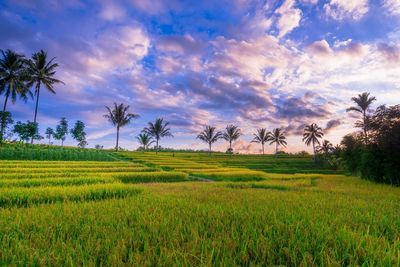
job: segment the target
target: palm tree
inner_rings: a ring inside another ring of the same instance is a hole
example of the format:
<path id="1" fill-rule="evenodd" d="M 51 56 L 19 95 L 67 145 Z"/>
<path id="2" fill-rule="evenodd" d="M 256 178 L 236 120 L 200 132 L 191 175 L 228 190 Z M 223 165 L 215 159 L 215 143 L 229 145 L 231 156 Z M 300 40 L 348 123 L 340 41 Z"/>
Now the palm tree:
<path id="1" fill-rule="evenodd" d="M 144 133 L 146 133 L 155 139 L 156 143 L 156 153 L 158 152 L 159 146 L 159 140 L 163 137 L 173 137 L 173 136 L 169 127 L 168 129 L 169 122 L 164 122 L 163 118 L 157 118 L 155 122 L 154 123 L 150 122 L 148 123 L 148 127 L 145 127 L 143 130 Z"/>
<path id="2" fill-rule="evenodd" d="M 327 140 L 323 140 L 322 144 L 316 148 L 317 152 L 322 153 L 326 156 L 331 152 L 334 151 L 334 148 L 331 142 Z"/>
<path id="3" fill-rule="evenodd" d="M 363 118 L 362 123 L 358 126 L 363 128 L 364 140 L 365 144 L 369 143 L 368 142 L 368 119 L 367 112 L 369 108 L 374 101 L 376 101 L 376 98 L 372 96 L 370 98 L 370 93 L 365 92 L 361 94 L 360 94 L 356 97 L 351 98 L 352 101 L 356 103 L 356 106 L 346 109 L 347 112 L 352 111 L 354 111 L 362 114 Z"/>
<path id="4" fill-rule="evenodd" d="M 285 147 L 287 146 L 286 138 L 284 130 L 283 130 L 279 128 L 276 128 L 270 133 L 269 137 L 270 145 L 274 143 L 275 143 L 276 147 L 276 155 L 278 152 L 278 146 L 281 145 Z"/>
<path id="5" fill-rule="evenodd" d="M 262 152 L 264 156 L 264 146 L 267 141 L 269 141 L 269 137 L 271 133 L 266 130 L 265 128 L 260 128 L 262 129 L 257 129 L 257 133 L 253 134 L 254 135 L 254 139 L 250 142 L 260 143 L 262 146 Z"/>
<path id="6" fill-rule="evenodd" d="M 110 108 L 106 106 L 107 111 L 108 113 L 104 115 L 105 119 L 106 117 L 112 125 L 116 126 L 117 130 L 117 133 L 116 146 L 115 148 L 117 152 L 119 148 L 119 134 L 120 128 L 130 123 L 132 119 L 138 118 L 139 116 L 138 114 L 128 113 L 128 111 L 130 107 L 129 105 L 126 106 L 122 103 L 118 105 L 119 104 L 115 103 L 113 109 Z"/>
<path id="7" fill-rule="evenodd" d="M 216 128 L 211 126 L 206 126 L 204 130 L 197 135 L 197 138 L 209 144 L 209 154 L 211 155 L 212 150 L 211 149 L 212 144 L 216 142 L 223 137 L 223 136 L 222 132 L 216 130 Z"/>
<path id="8" fill-rule="evenodd" d="M 313 145 L 314 161 L 316 160 L 316 153 L 315 144 L 321 145 L 320 144 L 319 139 L 323 137 L 323 135 L 322 128 L 318 127 L 318 125 L 314 123 L 311 124 L 306 126 L 304 130 L 302 142 L 303 140 L 308 147 L 311 143 Z"/>
<path id="9" fill-rule="evenodd" d="M 236 141 L 242 134 L 240 128 L 239 130 L 238 126 L 232 125 L 228 125 L 226 128 L 225 132 L 223 133 L 222 138 L 229 142 L 229 150 L 232 151 L 232 142 Z"/>
<path id="10" fill-rule="evenodd" d="M 38 122 L 37 121 L 37 114 L 39 101 L 40 91 L 42 85 L 49 91 L 54 94 L 56 93 L 54 89 L 54 85 L 58 83 L 64 84 L 63 82 L 55 78 L 54 77 L 58 64 L 53 62 L 56 58 L 52 58 L 49 62 L 47 59 L 47 53 L 42 50 L 33 54 L 31 59 L 27 61 L 27 74 L 29 79 L 27 84 L 28 88 L 35 86 L 36 103 L 34 117 L 34 123 Z M 33 137 L 30 142 L 33 143 Z"/>
<path id="11" fill-rule="evenodd" d="M 150 135 L 146 133 L 140 133 L 136 138 L 138 141 L 143 147 L 144 151 L 146 151 L 151 144 L 155 142 L 154 141 Z"/>
<path id="12" fill-rule="evenodd" d="M 20 96 L 23 100 L 27 101 L 27 95 L 29 92 L 26 87 L 24 83 L 26 77 L 25 72 L 25 61 L 24 56 L 16 53 L 10 50 L 5 51 L 1 50 L 0 69 L 0 94 L 4 94 L 5 96 L 1 121 L 0 139 L 0 143 L 2 142 L 4 133 L 5 123 L 5 114 L 9 98 L 11 98 L 12 103 L 16 103 L 17 96 Z"/>

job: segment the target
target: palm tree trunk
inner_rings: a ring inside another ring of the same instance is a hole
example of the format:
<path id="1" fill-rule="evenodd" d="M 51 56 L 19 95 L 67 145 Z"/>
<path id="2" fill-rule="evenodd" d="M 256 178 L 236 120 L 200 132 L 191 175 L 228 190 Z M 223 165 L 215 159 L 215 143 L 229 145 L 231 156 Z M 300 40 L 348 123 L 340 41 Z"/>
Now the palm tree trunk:
<path id="1" fill-rule="evenodd" d="M 232 149 L 232 140 L 229 141 L 229 147 L 231 151 Z"/>
<path id="2" fill-rule="evenodd" d="M 117 126 L 117 135 L 116 144 L 116 148 L 115 148 L 117 152 L 119 148 L 119 126 Z"/>
<path id="3" fill-rule="evenodd" d="M 276 142 L 276 153 L 275 153 L 277 156 L 278 148 L 278 142 Z"/>
<path id="4" fill-rule="evenodd" d="M 315 148 L 315 143 L 313 140 L 312 144 L 313 142 L 313 158 L 315 164 L 316 161 Z"/>
<path id="5" fill-rule="evenodd" d="M 363 122 L 364 138 L 364 142 L 366 146 L 368 141 L 367 137 L 368 139 L 367 135 L 366 116 L 366 112 L 367 111 L 363 110 Z"/>
<path id="6" fill-rule="evenodd" d="M 264 151 L 264 143 L 262 143 L 262 150 L 263 156 L 265 154 Z"/>
<path id="7" fill-rule="evenodd" d="M 156 154 L 158 154 L 158 153 L 159 145 L 158 147 L 159 140 L 160 139 L 156 138 Z"/>
<path id="8" fill-rule="evenodd" d="M 36 123 L 37 119 L 37 115 L 38 107 L 39 99 L 40 87 L 40 83 L 39 81 L 36 87 L 36 104 L 34 118 L 34 123 Z M 31 139 L 31 144 L 33 144 L 33 136 Z"/>
<path id="9" fill-rule="evenodd" d="M 61 139 L 62 143 L 61 145 L 63 148 L 63 145 L 64 139 Z"/>
<path id="10" fill-rule="evenodd" d="M 211 143 L 209 143 L 209 155 L 211 155 Z"/>
<path id="11" fill-rule="evenodd" d="M 6 120 L 5 113 L 6 109 L 8 100 L 9 94 L 10 91 L 8 90 L 6 95 L 4 103 L 2 116 L 1 120 L 1 124 L 0 139 L 0 145 L 3 141 L 4 132 L 5 124 L 5 118 Z"/>
<path id="12" fill-rule="evenodd" d="M 51 137 L 49 137 L 49 146 L 51 142 Z"/>

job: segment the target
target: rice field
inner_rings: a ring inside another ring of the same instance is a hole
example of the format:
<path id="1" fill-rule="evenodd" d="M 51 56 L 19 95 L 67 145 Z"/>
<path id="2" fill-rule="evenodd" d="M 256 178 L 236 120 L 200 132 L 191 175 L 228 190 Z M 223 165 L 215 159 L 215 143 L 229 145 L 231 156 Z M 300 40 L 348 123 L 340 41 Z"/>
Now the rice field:
<path id="1" fill-rule="evenodd" d="M 273 159 L 269 156 L 205 155 L 197 153 L 160 153 L 121 152 L 110 154 L 112 161 L 12 160 L 0 160 L 0 265 L 23 266 L 83 266 L 277 266 L 400 266 L 400 188 L 383 185 L 340 174 L 326 174 L 322 168 L 310 173 L 312 167 L 305 165 L 305 171 L 293 171 L 301 167 L 300 162 L 310 159 L 282 158 Z M 290 170 L 286 173 L 270 171 L 270 164 L 261 169 L 248 167 L 275 160 L 281 169 Z"/>

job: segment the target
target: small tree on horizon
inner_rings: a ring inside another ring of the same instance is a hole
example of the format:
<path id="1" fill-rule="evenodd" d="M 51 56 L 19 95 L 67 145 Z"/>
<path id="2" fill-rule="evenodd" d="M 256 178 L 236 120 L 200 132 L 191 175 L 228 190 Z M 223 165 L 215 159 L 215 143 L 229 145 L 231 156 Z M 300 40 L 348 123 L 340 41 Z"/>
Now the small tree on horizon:
<path id="1" fill-rule="evenodd" d="M 48 127 L 45 132 L 46 138 L 48 139 L 48 143 L 50 146 L 51 142 L 51 139 L 54 135 L 55 133 L 53 129 L 49 127 Z"/>
<path id="2" fill-rule="evenodd" d="M 270 132 L 267 131 L 266 128 L 259 128 L 261 129 L 257 129 L 257 133 L 253 134 L 254 136 L 253 140 L 250 142 L 259 143 L 262 145 L 262 151 L 263 155 L 265 154 L 264 147 L 265 143 L 270 140 L 269 139 Z"/>
<path id="3" fill-rule="evenodd" d="M 356 122 L 356 127 L 362 128 L 363 129 L 364 141 L 365 146 L 368 142 L 368 122 L 369 118 L 367 113 L 370 107 L 375 100 L 376 102 L 376 98 L 372 96 L 370 98 L 370 93 L 366 92 L 365 92 L 361 94 L 360 94 L 356 97 L 351 98 L 351 100 L 357 105 L 346 109 L 347 112 L 354 111 L 362 114 L 362 121 L 360 122 L 361 121 Z"/>
<path id="4" fill-rule="evenodd" d="M 129 124 L 133 118 L 134 120 L 140 116 L 137 114 L 129 113 L 128 111 L 130 107 L 129 105 L 126 106 L 122 103 L 118 104 L 114 102 L 114 107 L 111 109 L 110 107 L 106 106 L 107 112 L 108 113 L 104 115 L 112 125 L 116 126 L 117 131 L 117 135 L 116 142 L 115 150 L 118 151 L 119 147 L 119 136 L 120 128 L 125 126 Z"/>
<path id="5" fill-rule="evenodd" d="M 145 133 L 140 133 L 136 138 L 141 145 L 143 146 L 143 150 L 146 151 L 151 144 L 155 142 L 149 134 Z"/>
<path id="6" fill-rule="evenodd" d="M 13 132 L 17 134 L 19 137 L 20 141 L 24 141 L 24 142 L 28 143 L 29 139 L 34 138 L 32 139 L 39 140 L 43 139 L 43 137 L 39 135 L 38 130 L 38 124 L 30 121 L 29 120 L 25 123 L 21 123 L 23 122 L 18 121 L 14 126 Z"/>
<path id="7" fill-rule="evenodd" d="M 64 116 L 63 118 L 61 118 L 59 125 L 56 126 L 56 130 L 54 135 L 54 139 L 59 140 L 61 140 L 61 145 L 62 147 L 68 133 L 68 122 Z"/>
<path id="8" fill-rule="evenodd" d="M 155 139 L 156 145 L 156 153 L 158 153 L 159 147 L 159 140 L 163 137 L 173 137 L 172 133 L 171 135 L 171 130 L 172 129 L 168 128 L 169 122 L 164 122 L 163 118 L 157 118 L 155 122 L 154 123 L 150 122 L 148 123 L 148 127 L 145 127 L 142 132 L 146 133 Z"/>
<path id="9" fill-rule="evenodd" d="M 306 126 L 304 130 L 302 142 L 303 141 L 308 147 L 311 143 L 313 147 L 313 153 L 314 163 L 316 160 L 316 148 L 315 144 L 321 145 L 320 144 L 319 138 L 320 140 L 323 136 L 322 128 L 317 125 L 316 123 L 312 123 L 312 124 Z"/>
<path id="10" fill-rule="evenodd" d="M 225 129 L 225 131 L 222 136 L 223 139 L 229 142 L 229 151 L 232 152 L 233 152 L 232 147 L 232 142 L 233 142 L 239 139 L 239 138 L 242 134 L 240 128 L 239 130 L 238 126 L 232 125 L 228 125 Z"/>
<path id="11" fill-rule="evenodd" d="M 212 148 L 212 144 L 216 142 L 220 139 L 224 137 L 223 136 L 222 132 L 216 130 L 216 127 L 209 126 L 207 125 L 204 130 L 197 135 L 197 139 L 199 139 L 209 144 L 209 153 L 211 156 Z"/>
<path id="12" fill-rule="evenodd" d="M 286 140 L 285 131 L 280 128 L 275 128 L 269 135 L 268 140 L 272 146 L 273 142 L 274 144 L 275 142 L 276 148 L 275 154 L 278 154 L 278 149 L 279 145 L 286 147 L 287 143 Z"/>
<path id="13" fill-rule="evenodd" d="M 78 141 L 78 147 L 83 148 L 87 145 L 85 128 L 85 124 L 82 121 L 78 120 L 70 131 L 71 134 L 73 138 L 77 141 Z"/>

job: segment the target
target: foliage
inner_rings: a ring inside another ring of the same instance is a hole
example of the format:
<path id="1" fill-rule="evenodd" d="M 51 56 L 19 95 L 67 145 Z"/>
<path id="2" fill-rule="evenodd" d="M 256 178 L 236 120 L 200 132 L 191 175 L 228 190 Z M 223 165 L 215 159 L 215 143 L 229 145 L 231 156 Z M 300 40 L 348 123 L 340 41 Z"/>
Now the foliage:
<path id="1" fill-rule="evenodd" d="M 17 134 L 19 137 L 20 141 L 23 141 L 28 142 L 31 138 L 38 140 L 42 139 L 44 138 L 40 136 L 38 132 L 38 127 L 37 123 L 31 122 L 29 120 L 25 123 L 21 123 L 23 122 L 18 121 L 14 126 L 13 132 Z"/>
<path id="2" fill-rule="evenodd" d="M 78 141 L 78 147 L 84 148 L 87 144 L 86 139 L 85 124 L 81 121 L 78 120 L 70 131 L 71 134 L 73 138 L 77 141 Z"/>
<path id="3" fill-rule="evenodd" d="M 225 130 L 225 131 L 222 136 L 223 139 L 229 142 L 229 148 L 227 152 L 228 153 L 233 154 L 232 143 L 233 142 L 239 139 L 239 138 L 242 134 L 240 129 L 235 125 L 228 125 Z"/>
<path id="4" fill-rule="evenodd" d="M 213 143 L 217 142 L 219 139 L 223 138 L 223 133 L 219 131 L 217 131 L 215 127 L 207 125 L 204 130 L 197 135 L 197 139 L 199 139 L 209 145 L 209 152 L 211 155 L 212 150 L 211 148 Z"/>
<path id="5" fill-rule="evenodd" d="M 370 93 L 365 92 L 361 94 L 360 94 L 356 97 L 352 97 L 351 100 L 357 105 L 352 107 L 351 107 L 346 110 L 347 112 L 354 111 L 362 114 L 362 119 L 361 121 L 357 121 L 355 126 L 363 129 L 364 139 L 364 143 L 366 144 L 368 143 L 368 139 L 369 121 L 368 111 L 373 102 L 376 101 L 376 98 L 372 96 L 370 98 Z"/>
<path id="6" fill-rule="evenodd" d="M 286 138 L 285 134 L 286 134 L 283 130 L 279 128 L 275 128 L 269 135 L 268 140 L 270 143 L 271 144 L 275 143 L 276 145 L 276 152 L 274 153 L 278 154 L 278 146 L 281 145 L 285 147 L 287 144 Z"/>
<path id="7" fill-rule="evenodd" d="M 58 125 L 56 126 L 56 130 L 54 135 L 54 139 L 59 140 L 61 140 L 62 147 L 68 133 L 68 121 L 63 116 L 60 121 Z"/>
<path id="8" fill-rule="evenodd" d="M 111 108 L 106 106 L 107 113 L 104 116 L 109 122 L 117 128 L 117 136 L 115 148 L 117 152 L 119 148 L 119 134 L 120 128 L 125 126 L 131 122 L 131 120 L 138 118 L 140 116 L 137 114 L 129 113 L 128 111 L 130 107 L 129 105 L 126 106 L 122 103 L 118 104 L 114 102 L 114 106 L 111 110 Z"/>
<path id="9" fill-rule="evenodd" d="M 262 146 L 262 152 L 264 155 L 264 146 L 267 141 L 269 141 L 269 138 L 271 133 L 266 130 L 265 128 L 260 128 L 262 129 L 257 129 L 257 133 L 253 134 L 254 136 L 253 140 L 250 142 L 260 143 Z"/>
<path id="10" fill-rule="evenodd" d="M 48 127 L 45 132 L 46 137 L 49 141 L 49 145 L 51 145 L 51 139 L 54 135 L 55 133 L 53 129 L 49 127 Z"/>
<path id="11" fill-rule="evenodd" d="M 173 137 L 171 130 L 168 126 L 169 126 L 169 122 L 164 122 L 164 118 L 157 118 L 155 122 L 150 122 L 148 123 L 148 127 L 143 128 L 143 133 L 145 133 L 149 135 L 153 138 L 155 139 L 156 145 L 156 149 L 159 150 L 159 140 L 164 137 Z"/>
<path id="12" fill-rule="evenodd" d="M 148 149 L 150 145 L 154 143 L 154 141 L 150 135 L 146 133 L 140 133 L 136 138 L 141 145 L 143 150 L 147 150 Z"/>
<path id="13" fill-rule="evenodd" d="M 316 144 L 319 145 L 320 145 L 320 143 L 319 139 L 323 137 L 323 133 L 322 128 L 317 125 L 316 123 L 312 123 L 312 124 L 306 126 L 304 130 L 303 137 L 303 141 L 308 147 L 311 143 L 313 147 L 314 158 L 314 162 L 316 158 L 315 156 L 317 151 L 316 150 Z"/>
<path id="14" fill-rule="evenodd" d="M 390 106 L 391 107 L 379 106 L 370 119 L 369 126 L 369 141 L 367 145 L 363 142 L 365 136 L 361 137 L 352 135 L 345 136 L 342 141 L 343 149 L 341 156 L 344 160 L 345 168 L 355 174 L 359 174 L 364 178 L 380 182 L 396 185 L 400 185 L 400 109 L 400 105 Z"/>
<path id="15" fill-rule="evenodd" d="M 14 122 L 12 118 L 12 116 L 10 112 L 4 111 L 6 112 L 0 111 L 0 121 L 2 129 L 0 132 L 0 143 L 4 140 L 2 139 L 6 139 L 6 131 Z"/>

